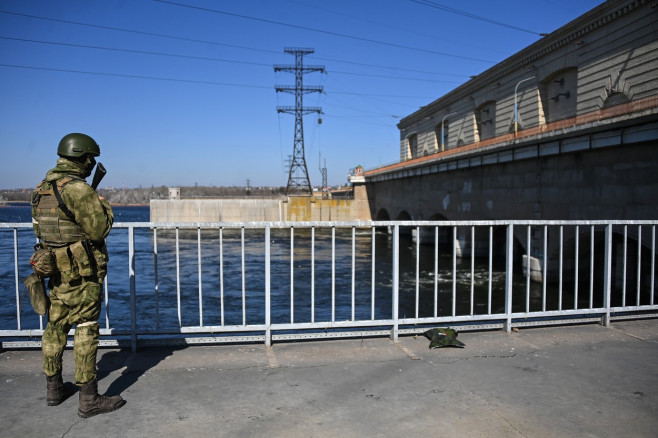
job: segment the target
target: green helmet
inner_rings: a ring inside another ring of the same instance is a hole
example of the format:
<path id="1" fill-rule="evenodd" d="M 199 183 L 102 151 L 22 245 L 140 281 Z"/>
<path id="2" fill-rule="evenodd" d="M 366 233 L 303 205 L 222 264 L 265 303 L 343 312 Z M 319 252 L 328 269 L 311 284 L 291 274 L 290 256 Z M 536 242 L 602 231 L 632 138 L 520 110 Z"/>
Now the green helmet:
<path id="1" fill-rule="evenodd" d="M 89 154 L 96 156 L 100 156 L 100 148 L 93 138 L 87 135 L 79 133 L 72 133 L 63 137 L 58 146 L 57 154 L 62 157 L 71 158 L 79 158 Z"/>

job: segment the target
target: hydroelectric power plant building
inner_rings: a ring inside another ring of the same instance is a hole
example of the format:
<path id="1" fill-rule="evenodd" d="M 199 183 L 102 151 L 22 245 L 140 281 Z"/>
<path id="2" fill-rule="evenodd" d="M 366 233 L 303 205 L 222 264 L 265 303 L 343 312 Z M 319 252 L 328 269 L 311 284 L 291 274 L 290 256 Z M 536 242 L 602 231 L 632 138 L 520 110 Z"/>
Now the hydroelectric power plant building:
<path id="1" fill-rule="evenodd" d="M 658 215 L 658 154 L 656 149 L 658 137 L 658 2 L 613 0 L 606 2 L 403 119 L 400 123 L 400 163 L 365 171 L 365 179 L 372 219 L 429 219 L 452 220 L 502 219 L 655 219 Z"/>
<path id="2" fill-rule="evenodd" d="M 400 162 L 349 177 L 354 188 L 354 199 L 337 201 L 306 197 L 271 200 L 193 200 L 179 199 L 151 201 L 151 221 L 158 222 L 396 220 L 484 220 L 507 219 L 569 220 L 598 219 L 654 219 L 658 217 L 658 154 L 655 149 L 658 138 L 658 3 L 646 0 L 612 0 L 606 2 L 489 69 L 400 121 Z"/>

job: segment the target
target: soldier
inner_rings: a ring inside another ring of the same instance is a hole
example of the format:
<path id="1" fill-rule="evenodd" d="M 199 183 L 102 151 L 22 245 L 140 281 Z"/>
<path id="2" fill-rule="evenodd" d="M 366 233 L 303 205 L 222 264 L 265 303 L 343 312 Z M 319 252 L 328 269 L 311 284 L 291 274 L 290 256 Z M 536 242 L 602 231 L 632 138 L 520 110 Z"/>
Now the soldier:
<path id="1" fill-rule="evenodd" d="M 62 377 L 62 356 L 66 345 L 68 332 L 75 325 L 74 345 L 75 383 L 80 387 L 78 416 L 84 418 L 118 409 L 124 402 L 120 396 L 110 397 L 98 394 L 96 364 L 103 280 L 106 274 L 108 255 L 104 240 L 112 226 L 114 218 L 112 210 L 108 202 L 97 194 L 85 180 L 90 175 L 96 163 L 95 157 L 100 156 L 100 147 L 92 138 L 84 134 L 72 133 L 63 137 L 59 144 L 57 152 L 59 156 L 56 167 L 50 170 L 33 193 L 31 202 L 34 231 L 44 246 L 51 249 L 55 256 L 58 272 L 49 278 L 48 284 L 50 303 L 48 309 L 48 323 L 42 338 L 42 349 L 44 361 L 44 371 L 47 377 L 47 405 L 52 406 L 58 405 L 75 393 L 75 386 L 69 382 L 64 383 Z"/>

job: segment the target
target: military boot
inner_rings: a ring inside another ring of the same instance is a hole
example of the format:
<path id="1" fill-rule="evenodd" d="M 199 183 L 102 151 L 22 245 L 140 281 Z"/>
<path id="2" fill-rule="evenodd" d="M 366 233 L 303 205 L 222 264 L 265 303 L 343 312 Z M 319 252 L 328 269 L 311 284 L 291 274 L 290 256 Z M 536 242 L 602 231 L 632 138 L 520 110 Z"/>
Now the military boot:
<path id="1" fill-rule="evenodd" d="M 75 393 L 75 385 L 70 382 L 64 383 L 62 378 L 61 371 L 53 376 L 47 376 L 47 402 L 48 406 L 55 406 L 60 404 Z"/>
<path id="2" fill-rule="evenodd" d="M 115 410 L 119 408 L 124 404 L 124 400 L 119 396 L 112 396 L 110 397 L 98 394 L 97 378 L 95 376 L 91 381 L 80 387 L 79 402 L 78 416 L 82 418 L 87 418 L 99 414 L 107 413 Z"/>

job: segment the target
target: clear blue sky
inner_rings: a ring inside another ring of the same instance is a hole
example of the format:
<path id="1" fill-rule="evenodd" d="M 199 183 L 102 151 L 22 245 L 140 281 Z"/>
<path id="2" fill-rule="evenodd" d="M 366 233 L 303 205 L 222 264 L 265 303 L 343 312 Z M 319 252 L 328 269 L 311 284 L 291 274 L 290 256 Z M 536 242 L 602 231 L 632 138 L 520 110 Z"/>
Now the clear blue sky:
<path id="1" fill-rule="evenodd" d="M 101 144 L 101 160 L 109 172 L 102 186 L 131 187 L 208 185 L 223 186 L 286 186 L 286 161 L 293 151 L 294 115 L 277 113 L 276 106 L 294 106 L 294 95 L 274 92 L 275 85 L 294 85 L 294 74 L 274 71 L 273 64 L 294 64 L 294 57 L 283 52 L 286 47 L 314 48 L 315 53 L 304 57 L 304 65 L 323 65 L 327 72 L 304 75 L 304 85 L 322 85 L 325 92 L 304 95 L 304 105 L 323 107 L 322 124 L 313 113 L 304 117 L 306 156 L 312 186 L 321 185 L 320 155 L 327 165 L 329 185 L 345 184 L 348 171 L 360 163 L 367 169 L 399 161 L 399 119 L 440 97 L 490 67 L 600 4 L 600 0 L 332 0 L 220 0 L 106 0 L 1 0 L 0 9 L 0 189 L 33 187 L 55 163 L 57 143 L 68 132 L 85 132 Z"/>

